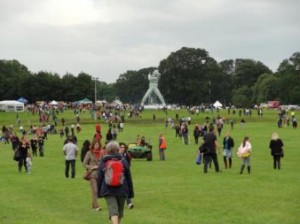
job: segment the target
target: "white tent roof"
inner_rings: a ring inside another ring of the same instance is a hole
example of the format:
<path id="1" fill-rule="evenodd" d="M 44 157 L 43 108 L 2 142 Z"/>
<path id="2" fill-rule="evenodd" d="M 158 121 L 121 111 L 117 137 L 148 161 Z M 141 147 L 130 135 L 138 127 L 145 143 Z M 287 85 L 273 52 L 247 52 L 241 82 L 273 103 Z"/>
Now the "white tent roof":
<path id="1" fill-rule="evenodd" d="M 222 105 L 218 100 L 212 105 L 217 108 L 219 107 L 222 107 Z"/>
<path id="2" fill-rule="evenodd" d="M 7 105 L 8 104 L 13 105 L 17 105 L 24 106 L 24 103 L 19 102 L 14 100 L 7 100 L 3 101 L 0 101 L 0 104 L 3 105 Z"/>
<path id="3" fill-rule="evenodd" d="M 50 102 L 50 105 L 58 105 L 58 103 L 54 100 Z"/>
<path id="4" fill-rule="evenodd" d="M 115 104 L 122 106 L 124 104 L 118 99 L 116 99 L 112 102 Z"/>
<path id="5" fill-rule="evenodd" d="M 1 101 L 0 104 L 0 110 L 7 111 L 24 111 L 24 103 L 19 102 L 14 100 L 4 100 L 6 101 Z"/>

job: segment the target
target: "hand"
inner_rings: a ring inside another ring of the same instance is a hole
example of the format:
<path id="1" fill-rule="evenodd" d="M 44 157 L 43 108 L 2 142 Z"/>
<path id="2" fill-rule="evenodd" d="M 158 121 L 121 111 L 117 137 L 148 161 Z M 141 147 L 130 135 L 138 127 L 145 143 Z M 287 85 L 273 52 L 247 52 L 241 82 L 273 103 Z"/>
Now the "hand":
<path id="1" fill-rule="evenodd" d="M 98 166 L 96 165 L 91 169 L 94 170 L 98 169 Z"/>

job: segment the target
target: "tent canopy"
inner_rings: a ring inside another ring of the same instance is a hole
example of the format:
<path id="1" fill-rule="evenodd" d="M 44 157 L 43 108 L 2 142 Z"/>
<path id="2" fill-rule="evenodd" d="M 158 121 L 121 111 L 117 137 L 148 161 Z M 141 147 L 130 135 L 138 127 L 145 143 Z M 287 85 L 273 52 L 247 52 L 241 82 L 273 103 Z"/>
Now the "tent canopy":
<path id="1" fill-rule="evenodd" d="M 51 103 L 49 104 L 54 106 L 59 104 L 54 100 L 50 102 Z"/>
<path id="2" fill-rule="evenodd" d="M 92 104 L 93 102 L 86 98 L 82 99 L 84 100 L 80 100 L 74 103 L 79 105 L 86 104 Z"/>
<path id="3" fill-rule="evenodd" d="M 116 99 L 112 102 L 117 105 L 122 106 L 124 104 L 118 99 Z"/>
<path id="4" fill-rule="evenodd" d="M 216 108 L 218 108 L 222 107 L 222 105 L 218 100 L 212 105 Z"/>
<path id="5" fill-rule="evenodd" d="M 21 98 L 17 99 L 18 102 L 26 104 L 28 101 L 28 100 L 23 97 L 19 97 Z"/>
<path id="6" fill-rule="evenodd" d="M 86 98 L 85 98 L 79 102 L 83 103 L 81 104 L 88 104 L 92 103 L 92 101 Z"/>
<path id="7" fill-rule="evenodd" d="M 23 112 L 24 110 L 24 103 L 19 102 L 14 100 L 4 100 L 6 101 L 1 101 L 0 104 L 0 110 L 3 111 L 18 111 Z"/>

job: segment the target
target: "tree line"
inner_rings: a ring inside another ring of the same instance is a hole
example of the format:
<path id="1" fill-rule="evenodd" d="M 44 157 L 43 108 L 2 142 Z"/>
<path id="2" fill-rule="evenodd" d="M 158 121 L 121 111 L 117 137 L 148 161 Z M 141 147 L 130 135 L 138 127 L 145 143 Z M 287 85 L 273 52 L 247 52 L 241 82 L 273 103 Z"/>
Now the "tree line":
<path id="1" fill-rule="evenodd" d="M 283 104 L 300 104 L 300 52 L 296 52 L 290 58 L 282 60 L 275 74 L 262 62 L 251 59 L 230 59 L 218 62 L 204 49 L 183 47 L 179 50 L 171 53 L 168 57 L 160 61 L 158 69 L 161 74 L 158 87 L 168 104 L 191 105 L 208 104 L 218 100 L 227 105 L 237 105 L 245 107 L 271 100 L 278 100 Z M 93 80 L 92 75 L 82 72 L 76 76 L 69 73 L 62 76 L 56 73 L 42 71 L 35 73 L 30 72 L 27 67 L 16 60 L 0 60 L 0 100 L 16 99 L 22 96 L 26 98 L 32 103 L 39 101 L 49 101 L 53 100 L 71 102 L 86 98 L 94 101 L 95 85 L 97 90 L 97 99 L 111 101 L 118 97 L 123 103 L 140 103 L 149 85 L 148 74 L 157 68 L 153 67 L 144 68 L 137 71 L 129 70 L 119 76 L 115 83 L 108 84 L 100 80 Z"/>

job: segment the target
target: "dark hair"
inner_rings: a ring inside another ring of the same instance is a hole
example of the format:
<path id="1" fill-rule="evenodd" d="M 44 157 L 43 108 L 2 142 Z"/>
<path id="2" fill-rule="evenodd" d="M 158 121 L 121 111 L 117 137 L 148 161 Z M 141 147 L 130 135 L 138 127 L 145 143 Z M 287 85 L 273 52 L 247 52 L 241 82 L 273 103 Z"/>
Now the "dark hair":
<path id="1" fill-rule="evenodd" d="M 246 143 L 246 141 L 250 140 L 249 139 L 248 135 L 247 137 L 246 135 L 243 140 L 243 147 L 245 147 Z"/>
<path id="2" fill-rule="evenodd" d="M 119 145 L 120 146 L 124 145 L 126 150 L 128 149 L 128 147 L 124 142 L 120 142 Z"/>

